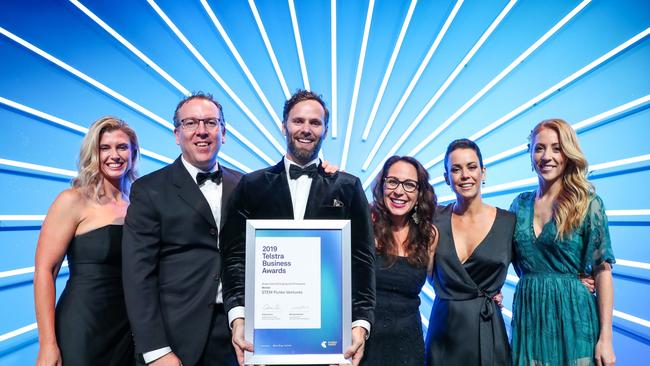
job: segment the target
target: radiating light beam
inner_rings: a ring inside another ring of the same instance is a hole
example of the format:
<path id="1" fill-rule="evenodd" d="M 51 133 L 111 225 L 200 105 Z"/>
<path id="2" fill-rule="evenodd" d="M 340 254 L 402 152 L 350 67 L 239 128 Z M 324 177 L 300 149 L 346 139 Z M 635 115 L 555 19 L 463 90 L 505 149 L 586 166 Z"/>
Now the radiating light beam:
<path id="1" fill-rule="evenodd" d="M 157 65 L 149 58 L 124 38 L 112 28 L 77 0 L 68 0 L 71 2 L 115 38 L 123 45 L 170 83 L 186 96 L 190 95 L 189 91 Z M 274 161 L 268 157 L 265 153 L 240 133 L 234 128 L 234 127 L 229 126 L 229 131 L 241 142 L 261 158 L 270 164 Z M 152 152 L 150 157 L 156 158 L 162 156 Z M 142 149 L 143 155 L 149 151 L 145 149 Z M 168 126 L 164 125 L 172 130 L 173 130 L 173 125 Z"/>
<path id="2" fill-rule="evenodd" d="M 474 141 L 478 140 L 490 132 L 494 130 L 547 98 L 551 95 L 556 93 L 566 86 L 579 78 L 612 58 L 642 40 L 650 34 L 650 27 L 649 27 L 620 45 L 600 57 L 544 91 L 492 123 L 468 138 Z M 442 154 L 424 164 L 424 167 L 428 169 L 440 162 L 444 158 L 444 154 Z"/>
<path id="3" fill-rule="evenodd" d="M 365 142 L 367 139 L 377 114 L 379 106 L 383 98 L 388 81 L 391 75 L 398 55 L 400 50 L 407 30 L 410 24 L 415 7 L 417 3 L 417 0 L 411 0 L 407 13 L 401 28 L 387 67 L 384 75 L 377 95 L 374 102 L 361 139 Z"/>
<path id="4" fill-rule="evenodd" d="M 637 156 L 593 165 L 589 167 L 589 174 L 597 171 L 629 165 L 644 162 L 650 161 L 650 154 L 645 154 Z M 516 188 L 538 185 L 538 176 L 529 178 L 513 181 L 484 188 L 481 190 L 483 194 L 501 192 Z M 437 201 L 441 204 L 455 200 L 455 194 L 439 197 Z"/>
<path id="5" fill-rule="evenodd" d="M 0 221 L 43 221 L 45 217 L 45 215 L 0 215 Z"/>
<path id="6" fill-rule="evenodd" d="M 650 263 L 644 262 L 627 260 L 623 259 L 616 259 L 616 266 L 620 265 L 628 267 L 642 269 L 646 270 L 650 270 Z"/>
<path id="7" fill-rule="evenodd" d="M 244 103 L 221 77 L 216 71 L 199 52 L 157 4 L 154 0 L 146 0 L 149 4 L 159 16 L 167 25 L 177 37 L 186 47 L 213 78 L 253 123 L 257 128 L 277 150 L 280 154 L 284 155 L 285 151 L 284 147 L 277 141 L 267 129 Z M 275 164 L 274 160 L 264 154 L 259 156 L 269 164 Z M 254 145 L 251 144 L 250 148 L 253 149 Z M 239 137 L 244 137 L 240 133 Z"/>
<path id="8" fill-rule="evenodd" d="M 2 342 L 18 336 L 31 331 L 37 329 L 37 323 L 33 323 L 28 325 L 0 335 L 0 342 Z"/>
<path id="9" fill-rule="evenodd" d="M 372 150 L 376 153 L 386 136 L 411 94 L 415 86 L 419 80 L 422 74 L 428 65 L 431 59 L 456 16 L 464 0 L 458 0 L 445 21 L 440 31 L 437 35 L 435 39 L 410 82 L 408 86 L 387 122 Z M 381 168 L 381 162 L 373 173 L 367 178 L 363 185 L 364 190 L 368 188 L 376 175 Z M 366 170 L 372 159 L 367 159 L 364 163 L 365 168 L 361 167 L 364 172 Z"/>
<path id="10" fill-rule="evenodd" d="M 200 0 L 201 4 L 217 29 L 242 70 L 270 115 L 278 128 L 281 132 L 282 127 L 280 118 L 274 109 L 253 75 L 224 28 L 218 19 L 216 15 L 206 0 Z"/>
<path id="11" fill-rule="evenodd" d="M 287 101 L 291 95 L 285 79 L 267 33 L 254 0 L 248 0 L 249 7 L 250 7 L 259 31 L 264 43 L 266 49 L 275 71 L 277 77 L 281 85 L 282 90 Z"/>
<path id="12" fill-rule="evenodd" d="M 378 165 L 378 167 L 398 150 L 410 136 L 411 134 L 429 112 L 452 83 L 469 62 L 474 55 L 487 40 L 492 33 L 510 11 L 518 0 L 510 0 L 509 2 L 495 19 L 481 36 L 470 50 L 452 72 L 407 128 L 401 135 L 397 142 L 393 144 L 390 150 Z M 378 149 L 373 149 L 364 163 L 365 170 L 368 167 Z M 444 130 L 447 126 L 444 124 L 437 128 L 432 135 L 436 136 Z M 383 143 L 383 138 L 374 145 Z M 413 155 L 413 152 L 407 155 Z"/>
<path id="13" fill-rule="evenodd" d="M 301 38 L 295 7 L 294 0 L 288 0 L 289 7 L 291 20 L 297 52 L 298 53 L 299 61 L 304 87 L 307 90 L 311 90 L 304 56 Z"/>
<path id="14" fill-rule="evenodd" d="M 36 267 L 32 266 L 31 267 L 27 267 L 10 270 L 4 271 L 0 271 L 0 278 L 5 278 L 22 275 L 25 274 L 34 273 Z M 61 263 L 61 268 L 65 268 L 68 267 L 68 262 L 69 261 L 65 260 Z"/>
<path id="15" fill-rule="evenodd" d="M 169 129 L 173 129 L 173 125 L 164 119 L 112 89 L 82 72 L 62 61 L 50 54 L 12 33 L 4 28 L 0 26 L 0 33 L 17 43 L 42 57 L 65 70 L 124 104 L 137 111 L 163 126 Z"/>
<path id="16" fill-rule="evenodd" d="M 87 135 L 88 128 L 79 125 L 54 116 L 8 99 L 0 97 L 0 103 L 4 104 L 13 108 L 34 116 L 51 122 L 56 124 L 82 133 Z M 170 163 L 174 161 L 167 157 L 149 150 L 142 148 L 141 147 L 140 152 L 144 156 L 146 156 L 164 163 Z"/>
<path id="17" fill-rule="evenodd" d="M 41 172 L 53 174 L 61 176 L 73 178 L 77 176 L 77 172 L 72 170 L 63 169 L 42 165 L 24 162 L 1 158 L 0 159 L 0 165 L 24 169 Z"/>
<path id="18" fill-rule="evenodd" d="M 355 113 L 356 111 L 359 90 L 363 71 L 366 53 L 368 39 L 370 31 L 375 0 L 369 0 L 367 12 L 365 21 L 364 30 L 360 52 L 357 67 L 353 92 L 348 119 L 346 127 L 346 132 L 341 160 L 340 169 L 345 170 L 346 168 L 351 136 L 353 130 Z"/>
<path id="19" fill-rule="evenodd" d="M 460 108 L 446 120 L 433 132 L 407 154 L 413 156 L 417 154 L 461 116 L 465 112 L 487 93 L 513 70 L 522 63 L 536 50 L 552 36 L 572 19 L 592 1 L 590 0 L 583 1 L 557 23 L 512 62 L 478 92 Z M 428 112 L 428 109 L 423 110 Z"/>
<path id="20" fill-rule="evenodd" d="M 644 96 L 588 118 L 576 123 L 571 126 L 577 133 L 579 133 L 603 121 L 623 113 L 626 113 L 645 104 L 650 102 L 650 94 Z M 484 159 L 484 166 L 488 166 L 495 163 L 516 155 L 526 151 L 528 144 L 524 143 Z M 434 185 L 445 181 L 443 176 L 439 176 L 430 180 L 430 184 Z M 435 159 L 444 159 L 444 154 L 443 154 Z"/>
<path id="21" fill-rule="evenodd" d="M 190 95 L 190 91 L 187 89 L 137 48 L 117 32 L 100 18 L 80 2 L 76 0 L 69 0 L 69 1 L 106 31 L 150 67 L 162 77 L 175 87 L 179 91 L 186 96 Z"/>
<path id="22" fill-rule="evenodd" d="M 331 136 L 335 140 L 338 135 L 338 108 L 337 77 L 337 25 L 336 4 L 336 0 L 331 0 L 330 14 L 331 32 L 331 91 L 332 95 L 331 106 L 331 112 L 330 117 L 332 129 Z"/>
<path id="23" fill-rule="evenodd" d="M 511 0 L 491 24 L 457 66 L 445 81 L 423 108 L 409 126 L 391 150 L 397 151 L 411 134 L 415 130 L 452 83 L 453 83 L 462 70 L 466 67 L 468 63 L 510 11 L 518 0 Z M 440 126 L 429 136 L 431 140 L 438 136 L 452 122 L 448 122 Z M 415 149 L 410 152 L 406 155 L 414 155 Z"/>

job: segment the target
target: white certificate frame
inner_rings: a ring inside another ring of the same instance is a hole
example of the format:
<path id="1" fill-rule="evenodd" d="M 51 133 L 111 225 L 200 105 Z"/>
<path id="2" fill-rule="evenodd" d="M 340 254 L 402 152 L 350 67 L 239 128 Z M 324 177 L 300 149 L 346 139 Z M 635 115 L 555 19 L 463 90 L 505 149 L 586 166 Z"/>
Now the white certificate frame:
<path id="1" fill-rule="evenodd" d="M 322 348 L 333 347 L 337 349 L 336 353 L 281 353 L 279 349 L 274 349 L 273 354 L 263 352 L 256 346 L 257 352 L 245 352 L 245 364 L 286 365 L 319 364 L 350 364 L 351 360 L 344 357 L 345 350 L 351 343 L 351 225 L 350 220 L 247 220 L 246 227 L 245 314 L 245 339 L 255 345 L 255 330 L 262 331 L 255 327 L 255 292 L 256 286 L 260 286 L 257 275 L 261 270 L 256 267 L 256 243 L 258 230 L 267 230 L 290 231 L 304 233 L 312 232 L 314 237 L 322 235 L 323 231 L 339 233 L 333 236 L 340 237 L 338 257 L 341 261 L 340 266 L 340 294 L 341 303 L 340 320 L 340 339 L 340 345 L 329 346 L 330 342 L 323 340 L 320 344 Z M 294 328 L 286 332 L 297 332 Z M 287 352 L 295 352 L 288 347 Z M 322 323 L 318 331 L 323 329 Z M 277 332 L 282 332 L 282 330 L 273 330 Z M 323 259 L 319 257 L 322 265 Z M 314 348 L 312 343 L 309 348 Z"/>

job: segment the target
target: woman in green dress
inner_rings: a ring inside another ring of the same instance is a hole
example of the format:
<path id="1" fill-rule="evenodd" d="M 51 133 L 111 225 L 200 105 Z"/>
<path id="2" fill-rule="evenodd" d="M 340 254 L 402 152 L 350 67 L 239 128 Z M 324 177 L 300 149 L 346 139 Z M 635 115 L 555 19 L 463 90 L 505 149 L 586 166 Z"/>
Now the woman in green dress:
<path id="1" fill-rule="evenodd" d="M 541 366 L 562 365 L 574 366 L 591 365 L 613 365 L 615 361 L 612 338 L 613 287 L 611 265 L 615 262 L 611 246 L 607 220 L 602 200 L 595 194 L 593 185 L 587 180 L 587 162 L 579 146 L 575 131 L 562 119 L 549 119 L 541 122 L 531 131 L 529 148 L 533 168 L 538 175 L 539 183 L 537 190 L 520 194 L 512 203 L 511 210 L 516 213 L 517 219 L 514 237 L 514 266 L 520 278 L 514 297 L 512 328 L 513 364 Z M 583 272 L 591 273 L 595 278 L 597 296 L 593 296 L 579 281 L 578 274 Z"/>

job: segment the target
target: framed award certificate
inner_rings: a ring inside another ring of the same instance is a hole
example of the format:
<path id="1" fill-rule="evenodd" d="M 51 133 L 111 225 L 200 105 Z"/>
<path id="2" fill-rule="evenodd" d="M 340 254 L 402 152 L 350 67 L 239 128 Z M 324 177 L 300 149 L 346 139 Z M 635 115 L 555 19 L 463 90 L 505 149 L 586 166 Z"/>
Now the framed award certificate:
<path id="1" fill-rule="evenodd" d="M 245 338 L 254 344 L 254 351 L 245 353 L 245 364 L 329 364 L 350 363 L 343 356 L 345 349 L 351 344 L 350 220 L 248 220 L 246 232 L 245 323 Z"/>

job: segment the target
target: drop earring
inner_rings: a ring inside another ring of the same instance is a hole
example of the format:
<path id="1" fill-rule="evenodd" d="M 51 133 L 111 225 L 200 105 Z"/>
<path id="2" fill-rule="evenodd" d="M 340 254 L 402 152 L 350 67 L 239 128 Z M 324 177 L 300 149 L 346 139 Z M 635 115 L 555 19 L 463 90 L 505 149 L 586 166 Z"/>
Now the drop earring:
<path id="1" fill-rule="evenodd" d="M 416 204 L 414 208 L 414 210 L 412 216 L 411 216 L 415 224 L 419 224 L 420 220 L 420 219 L 417 213 L 418 205 Z"/>

